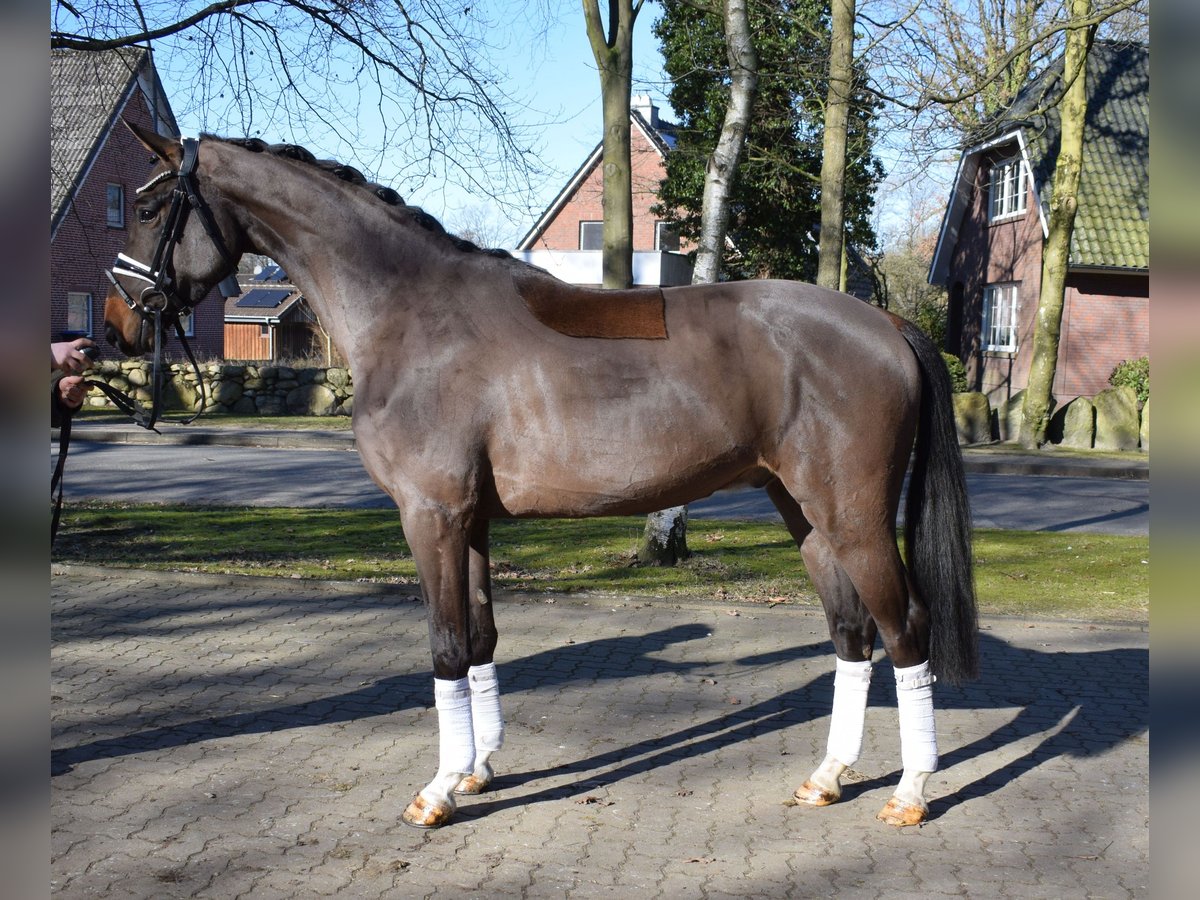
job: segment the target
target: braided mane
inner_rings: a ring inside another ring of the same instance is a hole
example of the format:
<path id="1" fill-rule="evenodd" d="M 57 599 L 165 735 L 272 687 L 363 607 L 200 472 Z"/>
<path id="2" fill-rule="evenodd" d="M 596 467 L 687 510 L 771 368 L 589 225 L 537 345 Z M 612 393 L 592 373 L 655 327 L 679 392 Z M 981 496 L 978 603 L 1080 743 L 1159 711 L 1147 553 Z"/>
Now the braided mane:
<path id="1" fill-rule="evenodd" d="M 414 223 L 423 229 L 446 238 L 461 252 L 483 252 L 494 257 L 511 258 L 511 253 L 502 249 L 484 249 L 469 240 L 450 234 L 436 218 L 419 207 L 406 204 L 400 194 L 392 188 L 370 181 L 358 170 L 352 166 L 327 159 L 318 159 L 306 148 L 293 144 L 269 144 L 257 138 L 238 139 L 204 135 L 205 139 L 216 140 L 258 153 L 266 153 L 309 164 L 337 179 L 363 187 L 386 205 L 398 207 L 407 213 Z"/>

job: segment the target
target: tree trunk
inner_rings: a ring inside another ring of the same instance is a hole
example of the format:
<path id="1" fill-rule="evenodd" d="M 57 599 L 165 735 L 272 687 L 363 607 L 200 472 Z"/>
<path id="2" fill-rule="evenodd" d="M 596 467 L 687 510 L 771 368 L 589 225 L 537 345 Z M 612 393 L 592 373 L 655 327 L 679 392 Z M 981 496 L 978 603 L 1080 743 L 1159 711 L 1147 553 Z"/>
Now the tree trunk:
<path id="1" fill-rule="evenodd" d="M 724 4 L 724 23 L 731 76 L 730 99 L 717 145 L 707 162 L 702 202 L 700 231 L 692 284 L 713 283 L 718 280 L 729 218 L 729 198 L 744 145 L 758 83 L 758 63 L 749 24 L 746 0 L 727 0 Z"/>
<path id="2" fill-rule="evenodd" d="M 1052 407 L 1052 389 L 1056 371 L 1066 280 L 1082 163 L 1083 139 L 1087 108 L 1086 75 L 1087 58 L 1095 31 L 1094 26 L 1067 31 L 1063 76 L 1066 87 L 1060 104 L 1061 142 L 1056 162 L 1049 216 L 1049 232 L 1044 246 L 1040 292 L 1036 317 L 1030 368 L 1022 409 L 1020 443 L 1027 448 L 1036 448 L 1044 444 Z M 1070 0 L 1071 17 L 1078 20 L 1089 16 L 1091 0 Z"/>
<path id="3" fill-rule="evenodd" d="M 602 206 L 603 210 L 602 283 L 605 288 L 627 288 L 633 284 L 632 247 L 633 226 L 630 129 L 630 99 L 632 83 L 632 43 L 634 23 L 643 0 L 609 0 L 607 35 L 601 19 L 597 0 L 582 0 L 588 37 L 599 72 L 602 97 L 603 127 L 603 175 Z"/>
<path id="4" fill-rule="evenodd" d="M 731 74 L 730 99 L 717 145 L 707 162 L 703 195 L 700 233 L 692 284 L 712 283 L 718 281 L 729 216 L 729 197 L 743 150 L 758 82 L 758 64 L 748 19 L 746 0 L 724 0 L 724 23 Z M 648 517 L 638 557 L 640 563 L 671 566 L 690 555 L 686 542 L 687 510 L 682 506 L 658 512 Z"/>
<path id="5" fill-rule="evenodd" d="M 686 505 L 651 513 L 647 518 L 641 545 L 637 554 L 638 564 L 654 566 L 673 566 L 691 555 L 686 540 L 687 512 Z"/>
<path id="6" fill-rule="evenodd" d="M 853 74 L 853 57 L 855 0 L 832 0 L 829 74 L 824 122 L 823 151 L 820 179 L 821 189 L 821 217 L 817 284 L 838 290 L 841 280 L 842 247 L 844 238 L 844 194 L 846 163 L 847 131 Z"/>

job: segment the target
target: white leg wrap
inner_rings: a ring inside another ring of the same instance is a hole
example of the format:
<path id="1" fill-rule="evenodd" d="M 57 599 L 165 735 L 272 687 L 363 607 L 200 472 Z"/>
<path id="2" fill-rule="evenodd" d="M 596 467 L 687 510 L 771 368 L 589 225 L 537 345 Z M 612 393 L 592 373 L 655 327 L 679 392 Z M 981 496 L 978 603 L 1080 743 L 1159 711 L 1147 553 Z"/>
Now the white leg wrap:
<path id="1" fill-rule="evenodd" d="M 827 749 L 828 757 L 847 767 L 853 765 L 858 759 L 861 752 L 868 694 L 872 670 L 872 661 L 850 662 L 839 658 L 836 662 L 835 687 Z"/>
<path id="2" fill-rule="evenodd" d="M 433 782 L 422 791 L 430 800 L 445 800 L 464 774 L 471 773 L 474 767 L 475 753 L 471 707 L 471 695 L 468 679 L 446 680 L 434 678 L 435 704 L 438 714 L 440 760 L 438 772 Z"/>
<path id="3" fill-rule="evenodd" d="M 501 708 L 499 687 L 495 663 L 480 666 L 472 666 L 468 673 L 470 692 L 471 716 L 474 734 L 474 745 L 477 757 L 502 749 L 504 735 L 504 725 Z"/>
<path id="4" fill-rule="evenodd" d="M 932 772 L 937 768 L 938 760 L 932 686 L 935 679 L 929 670 L 928 661 L 915 666 L 895 669 L 901 745 L 902 764 L 905 773 Z"/>

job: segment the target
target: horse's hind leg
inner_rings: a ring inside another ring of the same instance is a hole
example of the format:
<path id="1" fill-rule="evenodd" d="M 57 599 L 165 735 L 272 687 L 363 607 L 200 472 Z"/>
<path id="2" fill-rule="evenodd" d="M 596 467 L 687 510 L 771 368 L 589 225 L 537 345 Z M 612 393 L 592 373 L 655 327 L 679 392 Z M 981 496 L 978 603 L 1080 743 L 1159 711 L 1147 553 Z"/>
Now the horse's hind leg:
<path id="1" fill-rule="evenodd" d="M 931 675 L 928 662 L 930 631 L 928 610 L 908 578 L 893 537 L 889 532 L 872 535 L 855 535 L 830 544 L 839 564 L 857 589 L 863 604 L 876 624 L 895 671 L 901 743 L 902 777 L 895 793 L 878 816 L 884 822 L 897 826 L 918 824 L 925 820 L 928 808 L 924 795 L 925 785 L 938 763 Z"/>
<path id="2" fill-rule="evenodd" d="M 876 633 L 875 625 L 863 606 L 852 582 L 838 563 L 823 535 L 814 531 L 798 505 L 777 480 L 768 486 L 768 492 L 801 550 L 809 574 L 822 601 L 837 656 L 832 709 L 826 755 L 821 765 L 794 793 L 794 799 L 807 805 L 822 806 L 836 802 L 841 796 L 840 776 L 860 757 L 871 671 L 871 659 Z"/>
<path id="3" fill-rule="evenodd" d="M 469 558 L 469 597 L 471 660 L 468 677 L 471 694 L 471 709 L 475 750 L 474 770 L 455 787 L 456 794 L 477 794 L 483 792 L 493 780 L 494 773 L 489 761 L 492 754 L 502 748 L 504 732 L 498 679 L 493 657 L 498 637 L 494 619 L 490 574 L 488 522 L 484 520 L 477 523 L 471 534 Z"/>

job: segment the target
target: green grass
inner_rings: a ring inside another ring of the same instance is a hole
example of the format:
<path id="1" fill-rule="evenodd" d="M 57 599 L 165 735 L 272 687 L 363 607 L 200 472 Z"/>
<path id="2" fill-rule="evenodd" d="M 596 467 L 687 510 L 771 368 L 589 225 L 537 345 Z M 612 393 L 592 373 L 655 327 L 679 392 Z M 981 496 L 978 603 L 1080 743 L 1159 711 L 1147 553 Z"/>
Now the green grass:
<path id="1" fill-rule="evenodd" d="M 56 562 L 126 566 L 173 571 L 373 581 L 416 585 L 416 571 L 395 512 L 385 510 L 287 509 L 136 505 L 91 503 L 67 505 L 53 555 Z M 813 604 L 819 603 L 796 549 L 782 527 L 771 523 L 691 521 L 687 540 L 693 556 L 678 568 L 639 567 L 632 563 L 644 522 L 640 517 L 496 522 L 492 529 L 493 578 L 498 587 L 509 590 L 618 593 L 642 596 L 685 596 L 726 601 Z M 1149 617 L 1149 538 L 980 530 L 975 539 L 977 589 L 983 613 L 1143 622 Z"/>

